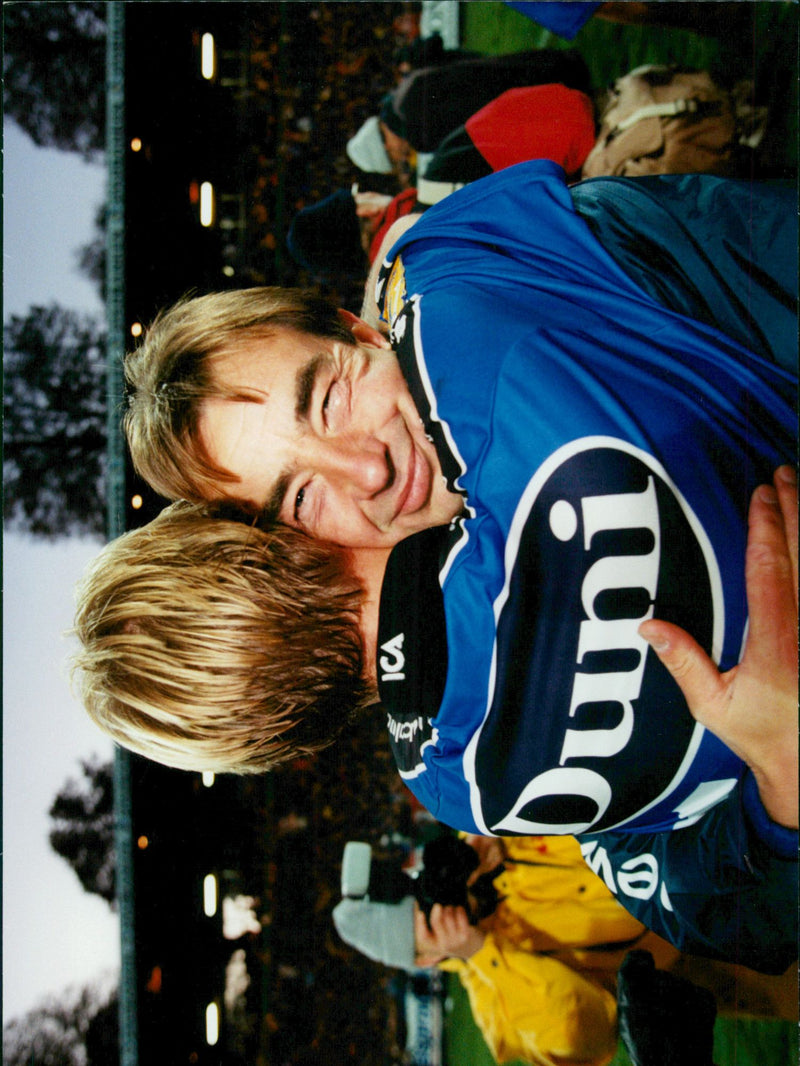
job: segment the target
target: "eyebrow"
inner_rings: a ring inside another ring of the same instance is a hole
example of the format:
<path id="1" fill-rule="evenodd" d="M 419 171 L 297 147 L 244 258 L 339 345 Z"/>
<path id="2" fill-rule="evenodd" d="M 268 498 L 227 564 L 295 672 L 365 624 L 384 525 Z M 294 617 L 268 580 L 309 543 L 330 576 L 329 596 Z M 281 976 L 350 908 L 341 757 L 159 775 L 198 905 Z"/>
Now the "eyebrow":
<path id="1" fill-rule="evenodd" d="M 259 521 L 272 525 L 279 521 L 279 515 L 285 497 L 288 491 L 291 475 L 290 471 L 284 471 L 279 477 L 259 515 Z"/>
<path id="2" fill-rule="evenodd" d="M 295 382 L 295 420 L 300 423 L 308 423 L 315 389 L 321 371 L 327 366 L 330 360 L 328 353 L 320 352 L 311 358 L 298 373 Z M 261 512 L 261 519 L 270 523 L 277 522 L 293 474 L 292 470 L 284 470 L 279 476 Z"/>
<path id="3" fill-rule="evenodd" d="M 309 418 L 314 391 L 320 372 L 329 361 L 328 353 L 322 352 L 312 357 L 297 375 L 295 386 L 295 417 L 298 422 L 307 422 Z"/>

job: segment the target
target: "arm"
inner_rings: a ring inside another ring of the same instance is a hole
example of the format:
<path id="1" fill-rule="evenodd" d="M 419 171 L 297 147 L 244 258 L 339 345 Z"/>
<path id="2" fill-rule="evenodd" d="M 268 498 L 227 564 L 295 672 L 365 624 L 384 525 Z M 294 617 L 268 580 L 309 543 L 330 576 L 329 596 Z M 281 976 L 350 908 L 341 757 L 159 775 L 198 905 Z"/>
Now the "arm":
<path id="1" fill-rule="evenodd" d="M 798 828 L 798 750 L 797 739 L 798 672 L 797 651 L 798 541 L 797 488 L 794 470 L 787 466 L 776 471 L 774 488 L 764 485 L 755 492 L 750 507 L 746 573 L 750 626 L 742 661 L 723 675 L 691 637 L 674 625 L 654 620 L 644 623 L 639 629 L 680 686 L 696 720 L 713 732 L 747 763 L 753 773 L 765 811 L 774 822 L 794 829 Z"/>
<path id="2" fill-rule="evenodd" d="M 468 885 L 483 875 L 494 871 L 503 863 L 505 856 L 505 848 L 502 838 L 488 837 L 476 834 L 465 834 L 463 838 L 477 853 L 480 865 L 469 878 Z"/>
<path id="3" fill-rule="evenodd" d="M 596 1066 L 609 1061 L 616 1046 L 616 1005 L 611 994 L 558 960 L 517 948 L 513 943 L 470 925 L 464 908 L 436 905 L 432 908 L 429 927 L 422 912 L 415 908 L 415 937 L 418 964 L 429 965 L 448 957 L 463 960 L 456 970 L 468 994 L 473 1016 L 495 1058 L 500 1062 L 518 1058 L 543 1066 L 577 1066 L 581 1064 Z"/>

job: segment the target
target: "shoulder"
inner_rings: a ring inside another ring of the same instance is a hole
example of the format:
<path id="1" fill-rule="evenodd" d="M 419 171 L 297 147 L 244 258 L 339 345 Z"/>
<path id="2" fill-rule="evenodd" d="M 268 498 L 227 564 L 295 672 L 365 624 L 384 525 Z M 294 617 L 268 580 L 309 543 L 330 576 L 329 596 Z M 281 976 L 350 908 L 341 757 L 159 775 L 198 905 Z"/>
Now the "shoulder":
<path id="1" fill-rule="evenodd" d="M 387 231 L 381 243 L 370 270 L 366 285 L 364 300 L 361 312 L 361 318 L 374 328 L 382 328 L 382 320 L 375 297 L 375 292 L 378 279 L 383 263 L 394 244 L 412 227 L 417 223 L 420 217 L 418 214 L 410 214 L 397 219 Z"/>

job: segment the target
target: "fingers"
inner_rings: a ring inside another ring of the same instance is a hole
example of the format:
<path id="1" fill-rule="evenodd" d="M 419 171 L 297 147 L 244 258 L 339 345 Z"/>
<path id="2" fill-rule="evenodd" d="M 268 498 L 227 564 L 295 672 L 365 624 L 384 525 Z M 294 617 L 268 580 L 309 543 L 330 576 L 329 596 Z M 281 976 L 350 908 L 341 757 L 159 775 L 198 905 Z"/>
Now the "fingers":
<path id="1" fill-rule="evenodd" d="M 475 851 L 479 860 L 479 866 L 472 872 L 467 881 L 468 886 L 472 884 L 484 874 L 493 870 L 502 863 L 504 856 L 502 842 L 497 838 L 478 835 L 468 835 L 464 839 Z"/>
<path id="2" fill-rule="evenodd" d="M 483 946 L 485 934 L 470 923 L 466 910 L 462 907 L 437 904 L 432 908 L 430 919 L 433 932 L 429 937 L 428 943 L 441 955 L 454 956 L 466 959 L 470 957 Z"/>
<path id="3" fill-rule="evenodd" d="M 469 928 L 469 920 L 466 912 L 463 907 L 435 904 L 431 911 L 430 924 L 438 940 L 458 938 L 462 936 Z"/>
<path id="4" fill-rule="evenodd" d="M 427 954 L 436 953 L 438 946 L 436 935 L 429 926 L 426 915 L 415 905 L 414 924 L 415 941 L 417 952 L 421 954 Z"/>
<path id="5" fill-rule="evenodd" d="M 726 712 L 730 712 L 734 681 L 745 699 L 749 697 L 757 705 L 744 712 L 752 716 L 763 697 L 756 697 L 752 689 L 754 681 L 770 693 L 769 699 L 776 702 L 778 692 L 788 691 L 792 680 L 796 690 L 798 537 L 797 494 L 796 476 L 793 467 L 785 466 L 775 471 L 774 486 L 762 485 L 754 493 L 751 501 L 746 559 L 746 580 L 749 620 L 747 647 L 740 667 L 721 675 L 709 657 L 690 635 L 673 625 L 655 620 L 643 623 L 639 630 L 678 684 L 695 719 L 718 733 L 736 750 L 735 740 L 720 732 Z M 741 708 L 733 708 L 737 714 L 744 713 Z"/>
<path id="6" fill-rule="evenodd" d="M 709 725 L 723 709 L 727 700 L 728 686 L 711 659 L 690 635 L 675 625 L 657 620 L 650 620 L 639 626 L 639 632 L 648 642 L 679 686 L 694 717 L 702 724 Z"/>
<path id="7" fill-rule="evenodd" d="M 782 468 L 775 474 L 775 487 L 763 485 L 756 490 L 751 500 L 746 561 L 746 575 L 748 606 L 752 639 L 758 644 L 773 642 L 778 632 L 783 631 L 792 642 L 796 635 L 797 601 L 797 490 L 789 476 L 790 468 Z"/>
<path id="8" fill-rule="evenodd" d="M 792 582 L 796 594 L 798 586 L 798 503 L 797 478 L 795 468 L 786 464 L 777 470 L 774 481 L 782 514 L 792 572 Z"/>

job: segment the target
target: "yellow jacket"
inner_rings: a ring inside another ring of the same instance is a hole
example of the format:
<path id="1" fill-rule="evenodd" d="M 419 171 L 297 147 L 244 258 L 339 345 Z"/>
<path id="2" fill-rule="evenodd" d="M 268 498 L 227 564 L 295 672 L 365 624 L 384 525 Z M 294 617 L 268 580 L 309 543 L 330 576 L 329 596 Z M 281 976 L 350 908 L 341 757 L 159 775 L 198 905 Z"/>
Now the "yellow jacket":
<path id="1" fill-rule="evenodd" d="M 494 880 L 502 900 L 494 914 L 481 925 L 487 935 L 482 948 L 466 961 L 451 959 L 440 964 L 442 969 L 457 973 L 468 994 L 473 1016 L 497 1062 L 518 1058 L 540 1066 L 601 1066 L 611 1060 L 617 1048 L 615 974 L 627 951 L 636 946 L 652 951 L 659 967 L 672 964 L 679 952 L 647 930 L 624 910 L 603 883 L 583 862 L 577 842 L 571 837 L 506 838 L 506 870 Z"/>

